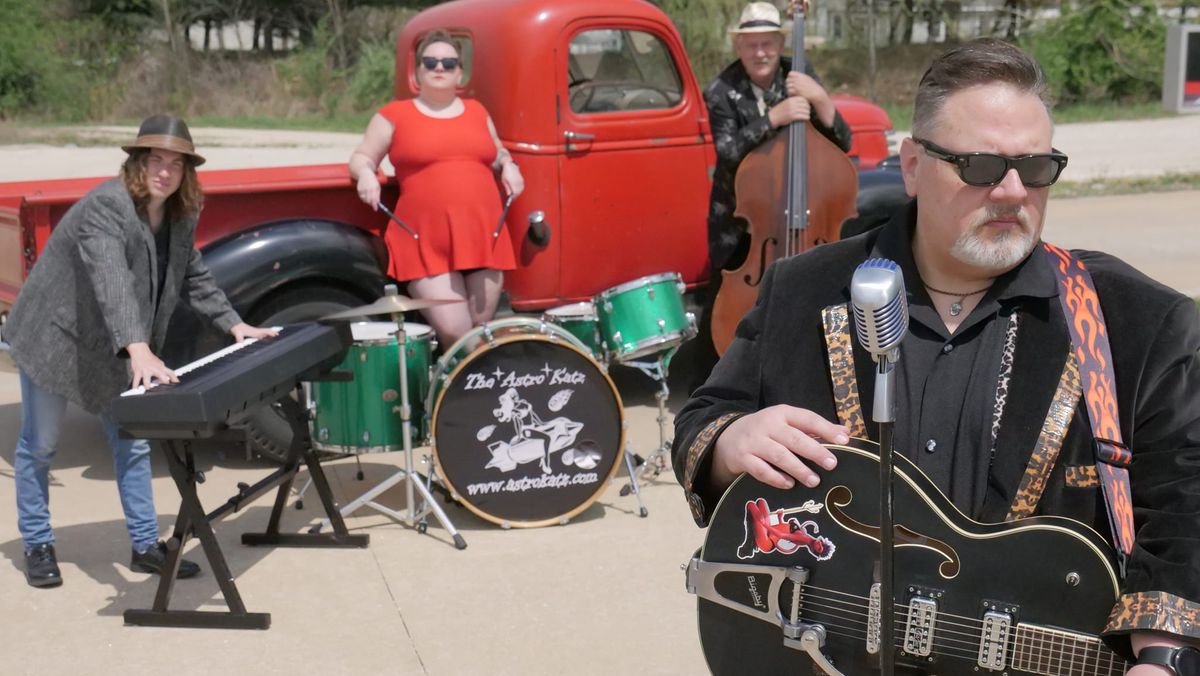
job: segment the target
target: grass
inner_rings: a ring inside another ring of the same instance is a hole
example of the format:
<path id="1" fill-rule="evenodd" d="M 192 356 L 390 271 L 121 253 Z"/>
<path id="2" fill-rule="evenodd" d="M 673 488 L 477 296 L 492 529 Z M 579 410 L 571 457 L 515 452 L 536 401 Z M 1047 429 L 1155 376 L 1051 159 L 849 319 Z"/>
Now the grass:
<path id="1" fill-rule="evenodd" d="M 1054 120 L 1056 124 L 1126 120 L 1171 117 L 1177 115 L 1163 109 L 1159 101 L 1127 104 L 1108 103 L 1102 104 L 1084 104 L 1060 107 L 1054 110 Z M 880 105 L 888 114 L 895 130 L 910 130 L 912 122 L 912 104 L 901 104 L 881 103 Z"/>
<path id="2" fill-rule="evenodd" d="M 1172 173 L 1159 176 L 1143 177 L 1109 178 L 1081 182 L 1061 181 L 1052 188 L 1052 195 L 1056 198 L 1087 197 L 1192 190 L 1200 190 L 1200 173 Z"/>
<path id="3" fill-rule="evenodd" d="M 375 111 L 356 113 L 339 113 L 331 115 L 306 115 L 290 117 L 248 116 L 241 117 L 199 116 L 188 118 L 188 125 L 194 127 L 211 127 L 300 130 L 362 133 L 365 130 L 368 122 Z"/>
<path id="4" fill-rule="evenodd" d="M 190 127 L 206 127 L 350 132 L 363 132 L 375 110 L 365 112 L 325 114 L 308 114 L 278 117 L 265 115 L 231 116 L 198 115 L 185 118 Z M 16 118 L 9 121 L 0 121 L 0 143 L 45 142 L 73 138 L 75 128 L 82 126 L 94 126 L 113 125 L 136 127 L 142 119 L 117 119 L 74 123 L 54 122 L 35 119 Z"/>

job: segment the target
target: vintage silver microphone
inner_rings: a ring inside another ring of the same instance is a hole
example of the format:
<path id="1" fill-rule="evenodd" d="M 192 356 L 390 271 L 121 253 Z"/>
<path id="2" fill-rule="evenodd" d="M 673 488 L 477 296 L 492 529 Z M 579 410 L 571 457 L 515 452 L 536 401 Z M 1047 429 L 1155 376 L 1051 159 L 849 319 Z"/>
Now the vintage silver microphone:
<path id="1" fill-rule="evenodd" d="M 896 263 L 887 259 L 873 258 L 865 261 L 855 270 L 851 283 L 851 299 L 859 342 L 876 363 L 876 378 L 872 418 L 879 426 L 880 452 L 880 512 L 879 649 L 881 672 L 889 676 L 894 673 L 895 633 L 893 586 L 894 518 L 893 511 L 893 466 L 895 390 L 895 365 L 900 355 L 900 346 L 907 332 L 909 319 L 903 274 Z M 873 632 L 868 624 L 868 637 Z"/>
<path id="2" fill-rule="evenodd" d="M 897 264 L 887 259 L 873 258 L 865 261 L 856 269 L 851 282 L 851 297 L 857 332 L 860 343 L 878 365 L 877 379 L 872 416 L 875 422 L 894 422 L 894 394 L 891 377 L 899 354 L 899 348 L 907 331 L 909 317 L 903 275 Z"/>

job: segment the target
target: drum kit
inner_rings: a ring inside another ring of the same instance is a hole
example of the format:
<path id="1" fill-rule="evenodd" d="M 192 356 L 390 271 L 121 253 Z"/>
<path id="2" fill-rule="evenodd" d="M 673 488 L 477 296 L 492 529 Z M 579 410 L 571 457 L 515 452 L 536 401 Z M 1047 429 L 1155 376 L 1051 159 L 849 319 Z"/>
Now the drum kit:
<path id="1" fill-rule="evenodd" d="M 437 342 L 429 326 L 404 321 L 404 312 L 458 301 L 406 298 L 389 285 L 380 300 L 325 317 L 322 321 L 351 321 L 353 343 L 332 378 L 306 384 L 308 422 L 314 449 L 339 456 L 404 451 L 405 466 L 340 510 L 344 517 L 365 505 L 426 532 L 428 514 L 433 514 L 461 550 L 467 544 L 432 496 L 434 475 L 449 495 L 477 516 L 506 528 L 564 524 L 595 502 L 624 462 L 631 479 L 620 495 L 636 494 L 641 517 L 647 515 L 638 485 L 666 469 L 670 446 L 666 430 L 667 370 L 679 345 L 696 334 L 694 317 L 684 311 L 682 279 L 678 274 L 658 274 L 607 289 L 592 300 L 547 310 L 541 317 L 511 316 L 480 325 L 448 347 L 434 364 Z M 658 381 L 660 444 L 642 463 L 625 440 L 622 399 L 607 371 L 611 362 L 636 368 Z M 376 501 L 378 496 L 403 481 L 408 499 L 406 509 L 398 512 Z M 413 447 L 428 447 L 427 470 L 422 477 L 413 461 Z M 384 314 L 393 321 L 361 321 Z M 328 519 L 312 528 L 315 533 L 328 524 Z"/>

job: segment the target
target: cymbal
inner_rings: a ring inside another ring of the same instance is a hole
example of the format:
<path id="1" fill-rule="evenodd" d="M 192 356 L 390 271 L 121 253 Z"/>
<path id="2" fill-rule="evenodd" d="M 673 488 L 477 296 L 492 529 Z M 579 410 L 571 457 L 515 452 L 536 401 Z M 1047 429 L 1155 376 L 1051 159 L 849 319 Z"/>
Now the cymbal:
<path id="1" fill-rule="evenodd" d="M 363 316 L 376 315 L 390 315 L 437 306 L 465 302 L 460 299 L 415 299 L 400 295 L 385 295 L 370 304 L 345 310 L 322 317 L 322 321 L 345 320 Z"/>

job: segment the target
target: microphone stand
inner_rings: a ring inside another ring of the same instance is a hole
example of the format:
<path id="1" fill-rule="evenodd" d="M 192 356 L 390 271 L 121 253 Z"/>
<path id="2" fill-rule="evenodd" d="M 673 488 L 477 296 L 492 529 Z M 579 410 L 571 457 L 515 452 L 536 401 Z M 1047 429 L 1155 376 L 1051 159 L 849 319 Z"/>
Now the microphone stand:
<path id="1" fill-rule="evenodd" d="M 880 452 L 879 460 L 880 470 L 879 495 L 880 515 L 879 519 L 880 537 L 880 655 L 881 673 L 887 676 L 894 674 L 895 660 L 895 625 L 893 596 L 894 576 L 894 536 L 893 473 L 895 378 L 895 361 L 899 354 L 897 349 L 878 357 L 872 418 L 879 426 Z"/>

